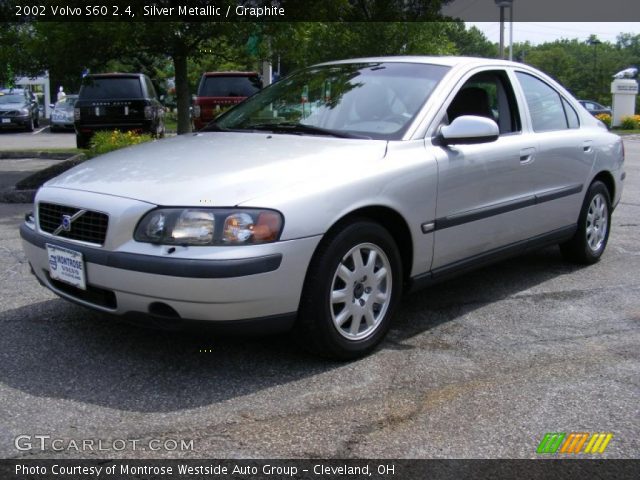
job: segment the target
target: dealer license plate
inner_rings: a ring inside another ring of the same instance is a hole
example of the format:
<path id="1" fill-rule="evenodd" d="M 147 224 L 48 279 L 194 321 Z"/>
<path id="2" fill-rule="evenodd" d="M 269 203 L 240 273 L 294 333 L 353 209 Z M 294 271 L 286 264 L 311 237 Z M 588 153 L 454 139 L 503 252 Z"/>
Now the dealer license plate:
<path id="1" fill-rule="evenodd" d="M 73 250 L 63 248 L 49 244 L 46 244 L 49 262 L 49 272 L 52 279 L 58 280 L 69 284 L 86 291 L 85 267 L 82 254 Z"/>

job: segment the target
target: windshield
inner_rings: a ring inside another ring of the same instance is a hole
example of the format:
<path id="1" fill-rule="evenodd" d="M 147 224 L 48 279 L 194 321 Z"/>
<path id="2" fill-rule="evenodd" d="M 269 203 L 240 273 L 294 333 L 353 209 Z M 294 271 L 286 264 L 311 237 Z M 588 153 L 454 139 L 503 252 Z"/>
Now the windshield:
<path id="1" fill-rule="evenodd" d="M 220 117 L 204 130 L 228 129 L 233 130 L 268 130 L 277 133 L 291 133 L 362 137 L 381 139 L 399 139 L 437 84 L 448 71 L 449 67 L 427 64 L 391 63 L 380 63 L 340 64 L 312 67 L 292 75 L 263 90 Z"/>
<path id="2" fill-rule="evenodd" d="M 0 95 L 0 104 L 6 104 L 25 103 L 25 99 L 24 95 L 16 94 L 13 94 L 9 95 Z"/>
<path id="3" fill-rule="evenodd" d="M 261 83 L 259 77 L 255 76 L 234 76 L 226 75 L 224 76 L 207 76 L 202 79 L 199 92 L 199 96 L 210 97 L 247 97 L 252 95 L 261 88 Z"/>
<path id="4" fill-rule="evenodd" d="M 85 77 L 80 93 L 80 97 L 85 100 L 89 100 L 133 98 L 142 98 L 142 93 L 141 86 L 139 78 L 135 77 L 105 77 L 101 78 Z"/>

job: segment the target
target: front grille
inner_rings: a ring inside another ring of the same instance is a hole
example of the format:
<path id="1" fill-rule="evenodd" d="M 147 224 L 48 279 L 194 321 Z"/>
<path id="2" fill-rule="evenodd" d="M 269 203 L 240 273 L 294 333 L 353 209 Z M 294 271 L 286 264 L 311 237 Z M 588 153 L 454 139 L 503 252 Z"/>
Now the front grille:
<path id="1" fill-rule="evenodd" d="M 17 116 L 21 113 L 18 111 L 12 110 L 6 111 L 6 110 L 4 111 L 0 111 L 0 115 L 3 116 Z"/>
<path id="2" fill-rule="evenodd" d="M 39 225 L 41 230 L 47 233 L 54 234 L 60 237 L 87 242 L 100 245 L 104 244 L 108 226 L 108 216 L 103 213 L 87 210 L 77 218 L 71 222 L 69 231 L 60 228 L 63 222 L 63 216 L 66 215 L 72 217 L 82 210 L 75 207 L 64 206 L 50 203 L 39 203 L 38 210 Z"/>

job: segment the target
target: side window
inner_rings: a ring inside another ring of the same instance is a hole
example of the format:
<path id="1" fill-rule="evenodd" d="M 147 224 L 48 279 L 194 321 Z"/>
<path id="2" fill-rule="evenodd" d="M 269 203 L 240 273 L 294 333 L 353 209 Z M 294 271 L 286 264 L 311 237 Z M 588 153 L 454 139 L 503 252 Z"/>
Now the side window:
<path id="1" fill-rule="evenodd" d="M 148 91 L 148 95 L 153 98 L 156 98 L 157 96 L 155 89 L 150 79 L 146 76 L 144 77 L 145 81 L 147 90 Z"/>
<path id="2" fill-rule="evenodd" d="M 498 124 L 500 134 L 519 132 L 521 128 L 520 118 L 514 93 L 506 72 L 502 71 L 487 71 L 475 75 L 466 82 L 454 98 L 447 110 L 447 115 L 449 122 L 462 115 L 471 115 L 480 116 L 492 119 Z"/>
<path id="3" fill-rule="evenodd" d="M 515 73 L 522 87 L 529 109 L 534 131 L 538 132 L 554 130 L 561 130 L 569 128 L 567 117 L 562 103 L 562 99 L 558 92 L 542 81 L 526 73 L 519 72 Z"/>
<path id="4" fill-rule="evenodd" d="M 562 97 L 562 101 L 566 116 L 568 123 L 570 129 L 580 128 L 580 124 L 578 115 L 574 108 L 569 104 L 570 103 L 563 98 Z"/>

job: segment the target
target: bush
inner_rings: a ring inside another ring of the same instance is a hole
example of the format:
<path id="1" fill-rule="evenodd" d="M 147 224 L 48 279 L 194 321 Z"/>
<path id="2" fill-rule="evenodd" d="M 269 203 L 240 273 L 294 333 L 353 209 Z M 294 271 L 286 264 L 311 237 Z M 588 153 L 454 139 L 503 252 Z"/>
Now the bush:
<path id="1" fill-rule="evenodd" d="M 93 137 L 91 143 L 91 153 L 96 155 L 105 153 L 152 140 L 151 136 L 147 134 L 138 134 L 131 131 L 125 132 L 120 132 L 118 129 L 113 131 L 106 131 L 96 132 Z"/>
<path id="2" fill-rule="evenodd" d="M 611 115 L 604 113 L 596 115 L 596 118 L 603 122 L 609 129 L 611 126 L 611 122 L 612 120 Z"/>
<path id="3" fill-rule="evenodd" d="M 626 117 L 622 117 L 620 128 L 626 130 L 631 130 L 640 128 L 639 123 L 636 118 L 638 116 L 624 116 Z"/>

